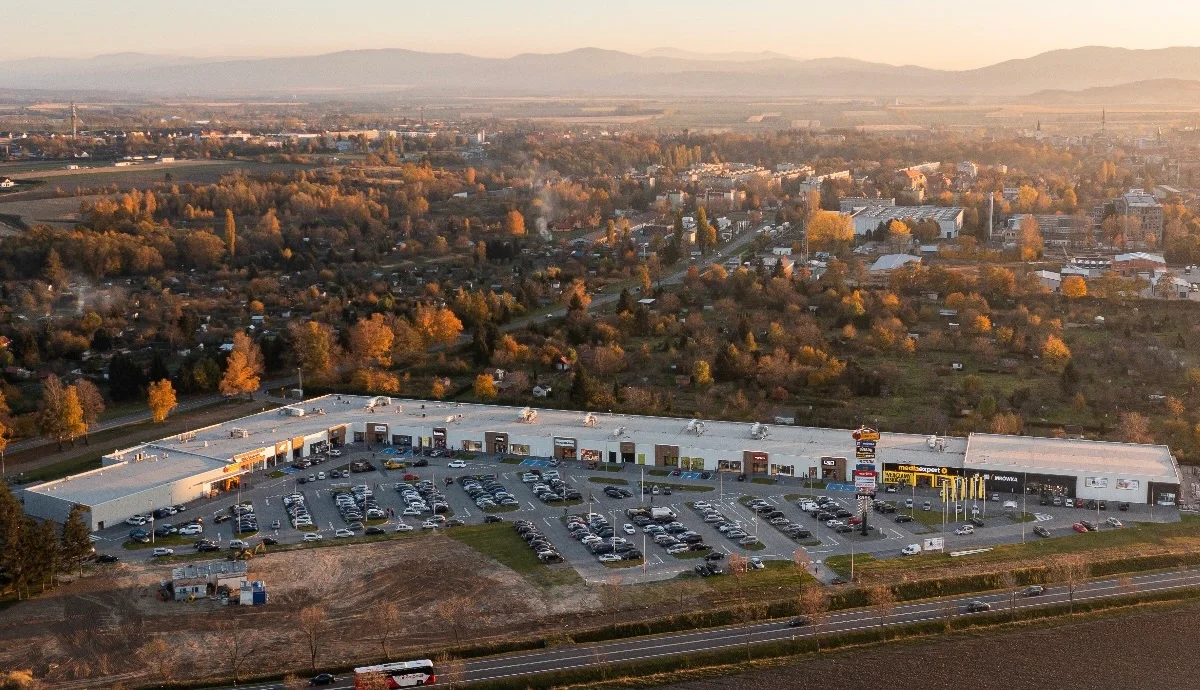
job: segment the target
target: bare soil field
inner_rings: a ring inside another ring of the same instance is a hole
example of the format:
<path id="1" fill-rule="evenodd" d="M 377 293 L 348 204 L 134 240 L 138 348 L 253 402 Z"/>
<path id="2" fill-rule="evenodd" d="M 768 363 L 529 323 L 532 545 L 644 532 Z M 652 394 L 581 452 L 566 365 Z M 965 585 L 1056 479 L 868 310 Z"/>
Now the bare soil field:
<path id="1" fill-rule="evenodd" d="M 769 670 L 689 681 L 663 686 L 669 690 L 714 690 L 733 687 L 749 690 L 772 690 L 819 687 L 825 690 L 899 688 L 919 688 L 923 690 L 1039 690 L 1064 687 L 1118 688 L 1153 688 L 1160 690 L 1196 688 L 1200 670 L 1200 640 L 1187 633 L 1200 610 L 1200 604 L 1191 604 L 1167 611 L 1134 613 L 1049 627 L 997 632 L 965 633 L 919 641 L 894 643 L 869 649 L 849 650 L 779 666 Z"/>
<path id="2" fill-rule="evenodd" d="M 0 202 L 0 214 L 18 216 L 27 225 L 44 224 L 64 229 L 71 229 L 80 219 L 79 209 L 84 201 L 95 201 L 105 197 L 101 195 L 89 195 L 87 196 L 57 197 Z"/>
<path id="3" fill-rule="evenodd" d="M 268 582 L 270 603 L 260 607 L 223 606 L 215 599 L 190 603 L 158 600 L 159 581 L 171 577 L 167 563 L 125 563 L 102 567 L 45 595 L 0 610 L 0 668 L 31 668 L 60 687 L 79 686 L 76 681 L 90 677 L 92 687 L 108 686 L 119 680 L 136 683 L 157 680 L 157 666 L 143 662 L 147 643 L 158 638 L 179 652 L 180 662 L 172 665 L 171 676 L 182 679 L 230 673 L 229 640 L 238 635 L 256 649 L 242 669 L 243 674 L 309 666 L 308 644 L 298 625 L 300 609 L 316 604 L 323 608 L 327 619 L 319 640 L 318 664 L 339 664 L 378 659 L 382 654 L 379 630 L 390 629 L 389 654 L 423 653 L 430 647 L 450 643 L 458 636 L 478 639 L 520 630 L 528 633 L 533 621 L 554 619 L 563 613 L 591 607 L 591 595 L 584 587 L 538 590 L 514 572 L 447 537 L 431 536 L 417 539 L 271 553 L 249 561 L 249 576 Z M 400 618 L 384 625 L 378 617 L 384 601 L 398 605 Z M 454 613 L 438 603 L 460 593 L 470 605 Z"/>

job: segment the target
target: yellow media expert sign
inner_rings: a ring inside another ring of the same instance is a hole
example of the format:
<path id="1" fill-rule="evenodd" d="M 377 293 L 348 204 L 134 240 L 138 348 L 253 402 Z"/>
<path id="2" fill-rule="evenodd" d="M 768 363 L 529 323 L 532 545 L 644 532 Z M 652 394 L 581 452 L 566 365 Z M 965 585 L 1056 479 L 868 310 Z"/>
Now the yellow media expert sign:
<path id="1" fill-rule="evenodd" d="M 266 456 L 266 452 L 263 448 L 258 450 L 239 454 L 233 457 L 233 462 L 223 468 L 223 472 L 226 473 L 251 470 L 256 463 L 265 462 Z"/>

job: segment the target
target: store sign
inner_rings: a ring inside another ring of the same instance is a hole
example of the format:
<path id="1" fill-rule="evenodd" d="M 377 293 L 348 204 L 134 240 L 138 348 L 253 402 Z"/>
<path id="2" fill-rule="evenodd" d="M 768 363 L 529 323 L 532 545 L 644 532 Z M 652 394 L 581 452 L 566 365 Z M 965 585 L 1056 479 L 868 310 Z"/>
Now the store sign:
<path id="1" fill-rule="evenodd" d="M 897 466 L 897 471 L 906 472 L 911 472 L 927 474 L 948 474 L 949 472 L 948 468 L 943 467 L 911 465 L 903 464 Z"/>
<path id="2" fill-rule="evenodd" d="M 852 437 L 857 441 L 878 441 L 880 438 L 880 433 L 876 430 L 864 426 L 852 432 Z"/>
<path id="3" fill-rule="evenodd" d="M 600 450 L 590 449 L 582 449 L 580 452 L 580 460 L 590 462 L 595 461 L 597 462 L 602 460 L 602 453 Z"/>
<path id="4" fill-rule="evenodd" d="M 875 446 L 874 442 L 863 442 L 861 441 L 856 443 L 856 450 L 855 455 L 856 459 L 876 459 Z"/>
<path id="5" fill-rule="evenodd" d="M 232 458 L 233 462 L 227 465 L 223 468 L 223 473 L 228 473 L 246 471 L 252 469 L 253 465 L 260 462 L 265 462 L 266 456 L 266 452 L 263 448 L 258 450 L 246 452 L 236 455 Z"/>
<path id="6" fill-rule="evenodd" d="M 823 467 L 835 467 L 837 463 L 835 459 L 830 458 L 826 458 L 821 461 Z"/>
<path id="7" fill-rule="evenodd" d="M 576 444 L 576 440 L 567 438 L 557 438 L 557 436 L 554 440 L 555 447 L 571 448 L 575 448 Z"/>
<path id="8" fill-rule="evenodd" d="M 370 425 L 372 432 L 379 433 L 386 433 L 388 429 L 388 424 L 372 424 Z"/>
<path id="9" fill-rule="evenodd" d="M 1085 486 L 1088 488 L 1096 488 L 1103 489 L 1108 487 L 1108 479 L 1105 477 L 1085 477 Z"/>
<path id="10" fill-rule="evenodd" d="M 1020 479 L 1019 477 L 1012 475 L 992 474 L 994 475 L 989 475 L 983 475 L 984 479 L 988 479 L 993 482 L 1010 483 L 1018 483 Z"/>
<path id="11" fill-rule="evenodd" d="M 874 491 L 876 487 L 876 473 L 872 471 L 857 470 L 853 472 L 855 489 L 860 493 L 869 493 Z"/>

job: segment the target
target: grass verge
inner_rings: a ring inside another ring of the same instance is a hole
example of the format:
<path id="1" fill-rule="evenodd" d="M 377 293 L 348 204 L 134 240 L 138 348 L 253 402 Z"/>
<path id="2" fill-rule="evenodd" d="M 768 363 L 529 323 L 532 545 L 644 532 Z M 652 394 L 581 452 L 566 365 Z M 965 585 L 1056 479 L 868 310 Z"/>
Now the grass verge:
<path id="1" fill-rule="evenodd" d="M 628 485 L 630 481 L 620 478 L 598 477 L 589 477 L 587 481 L 594 483 L 617 485 Z"/>
<path id="2" fill-rule="evenodd" d="M 576 584 L 582 581 L 577 572 L 567 564 L 551 566 L 540 562 L 530 548 L 513 529 L 512 525 L 504 523 L 493 523 L 460 527 L 447 531 L 445 535 L 464 544 L 512 569 L 534 584 L 543 587 Z"/>

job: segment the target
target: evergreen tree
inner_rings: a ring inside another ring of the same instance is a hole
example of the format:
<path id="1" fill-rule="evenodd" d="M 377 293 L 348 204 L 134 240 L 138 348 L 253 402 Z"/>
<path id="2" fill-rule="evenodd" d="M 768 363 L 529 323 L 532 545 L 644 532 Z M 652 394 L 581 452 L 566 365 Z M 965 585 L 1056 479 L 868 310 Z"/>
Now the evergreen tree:
<path id="1" fill-rule="evenodd" d="M 575 371 L 569 395 L 571 401 L 576 405 L 582 407 L 587 407 L 594 398 L 595 383 L 592 378 L 581 365 L 577 365 Z"/>
<path id="2" fill-rule="evenodd" d="M 14 583 L 20 564 L 22 542 L 20 538 L 22 525 L 25 518 L 22 506 L 6 482 L 0 482 L 0 581 L 6 589 Z"/>
<path id="3" fill-rule="evenodd" d="M 172 378 L 164 356 L 161 352 L 155 352 L 149 368 L 149 381 L 156 381 Z"/>
<path id="4" fill-rule="evenodd" d="M 63 568 L 78 566 L 81 577 L 83 575 L 82 566 L 83 562 L 91 553 L 93 548 L 89 536 L 89 528 L 83 517 L 83 510 L 80 505 L 73 506 L 63 527 L 61 538 L 61 549 Z"/>
<path id="5" fill-rule="evenodd" d="M 109 388 L 111 397 L 115 401 L 127 401 L 139 397 L 148 381 L 144 371 L 127 356 L 119 353 L 114 356 L 109 365 Z"/>
<path id="6" fill-rule="evenodd" d="M 635 311 L 637 304 L 627 288 L 621 291 L 616 308 L 616 313 L 621 314 Z"/>

